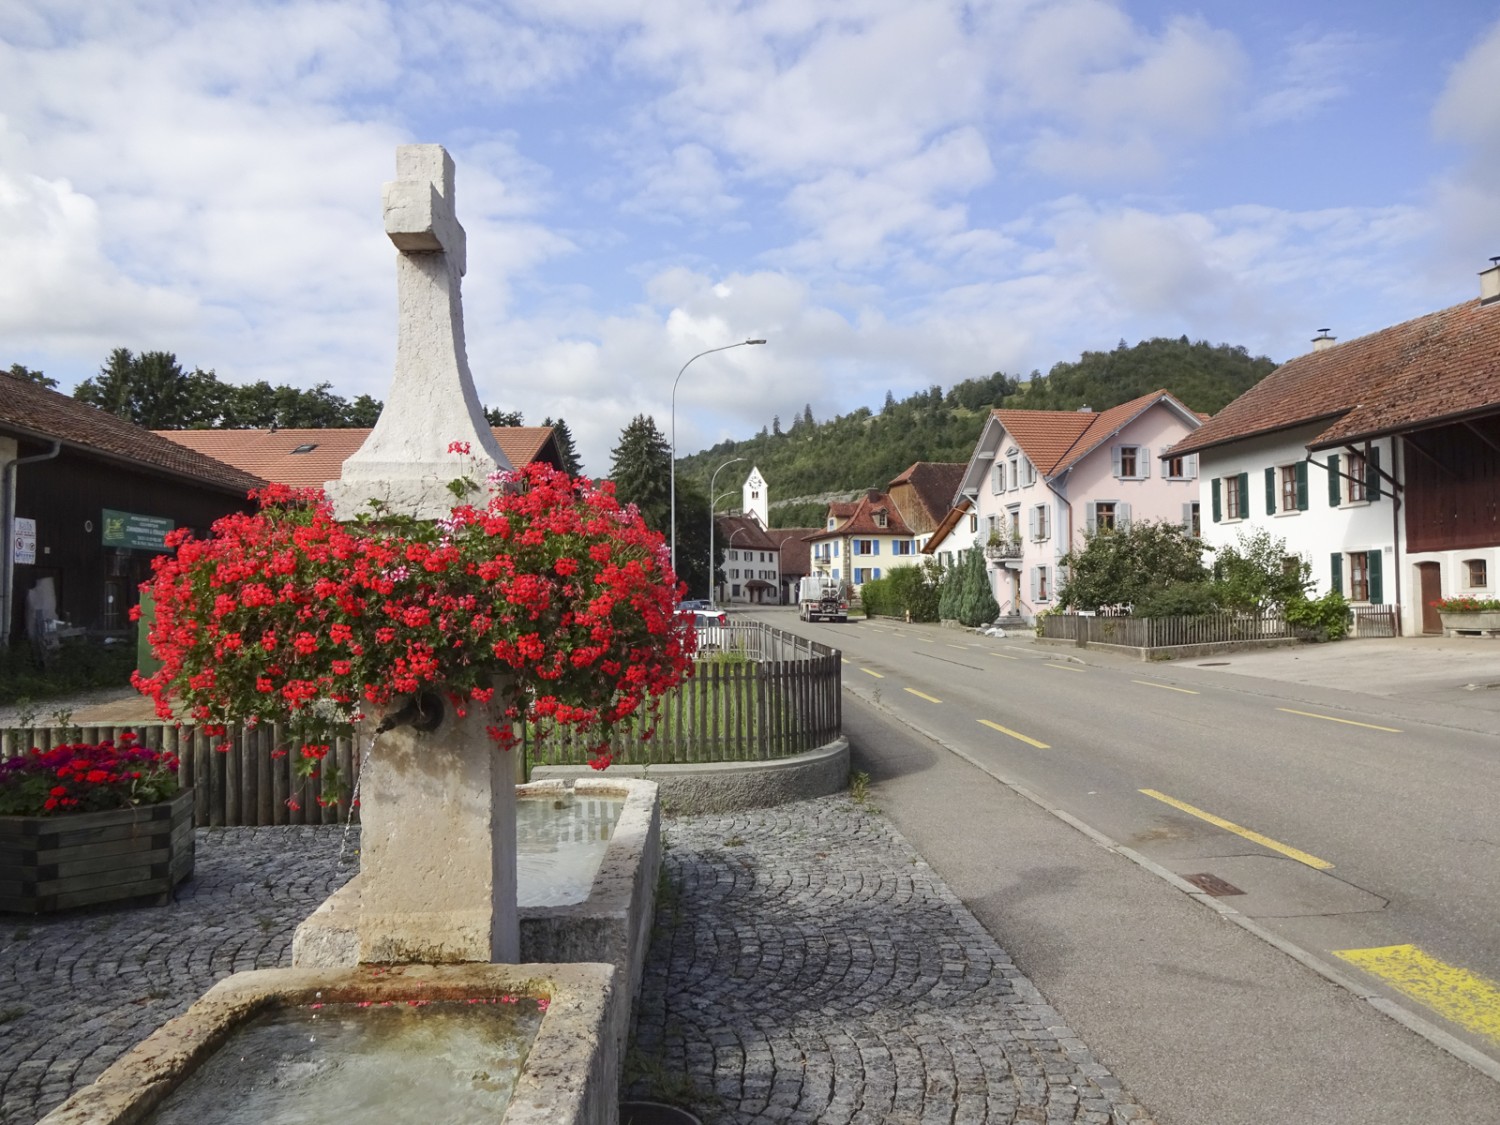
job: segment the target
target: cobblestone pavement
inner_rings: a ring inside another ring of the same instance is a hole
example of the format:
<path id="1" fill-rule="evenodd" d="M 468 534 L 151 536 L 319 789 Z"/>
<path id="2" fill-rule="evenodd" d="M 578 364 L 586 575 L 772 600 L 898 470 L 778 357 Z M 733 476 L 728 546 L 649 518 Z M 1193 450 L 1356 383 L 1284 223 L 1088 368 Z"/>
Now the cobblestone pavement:
<path id="1" fill-rule="evenodd" d="M 1149 1125 L 1149 1120 L 913 849 L 876 813 L 839 796 L 746 814 L 668 820 L 666 873 L 627 1074 L 631 1092 L 691 1105 L 710 1122 L 1061 1123 Z M 342 830 L 335 827 L 199 829 L 196 874 L 170 906 L 88 911 L 58 918 L 0 920 L 0 1125 L 30 1125 L 230 972 L 288 964 L 292 929 L 352 872 L 352 862 L 338 863 Z"/>
<path id="2" fill-rule="evenodd" d="M 195 877 L 179 888 L 177 901 L 167 906 L 100 909 L 32 920 L 14 915 L 0 917 L 0 1124 L 30 1125 L 168 1019 L 182 1012 L 215 982 L 237 971 L 290 964 L 291 933 L 353 870 L 353 864 L 338 865 L 342 828 L 310 827 L 205 829 L 197 831 Z M 357 832 L 351 836 L 349 855 L 357 845 Z"/>
<path id="3" fill-rule="evenodd" d="M 721 1125 L 749 1122 L 890 1123 L 1150 1123 L 1145 1112 L 1075 1036 L 1004 952 L 913 849 L 877 814 L 842 796 L 749 813 L 668 820 L 665 882 L 627 1065 L 627 1089 L 632 1097 L 674 1101 Z"/>

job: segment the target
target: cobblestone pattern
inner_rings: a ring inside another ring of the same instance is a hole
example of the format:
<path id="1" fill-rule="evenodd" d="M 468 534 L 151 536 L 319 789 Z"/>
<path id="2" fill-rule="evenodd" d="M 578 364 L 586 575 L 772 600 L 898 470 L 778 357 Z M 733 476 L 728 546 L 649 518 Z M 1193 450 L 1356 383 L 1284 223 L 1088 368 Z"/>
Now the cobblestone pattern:
<path id="1" fill-rule="evenodd" d="M 1150 1125 L 1146 1113 L 1089 1051 L 921 857 L 876 814 L 840 796 L 740 814 L 672 819 L 667 824 L 665 867 L 670 881 L 661 896 L 627 1069 L 628 1095 L 676 1102 L 720 1125 L 754 1122 L 890 1123 Z"/>
<path id="2" fill-rule="evenodd" d="M 100 1074 L 112 1062 L 171 1017 L 180 1013 L 217 981 L 237 971 L 289 965 L 292 930 L 357 869 L 358 830 L 351 831 L 342 864 L 343 828 L 309 827 L 204 829 L 197 831 L 195 873 L 170 905 L 88 910 L 50 917 L 0 916 L 0 1124 L 29 1125 Z"/>

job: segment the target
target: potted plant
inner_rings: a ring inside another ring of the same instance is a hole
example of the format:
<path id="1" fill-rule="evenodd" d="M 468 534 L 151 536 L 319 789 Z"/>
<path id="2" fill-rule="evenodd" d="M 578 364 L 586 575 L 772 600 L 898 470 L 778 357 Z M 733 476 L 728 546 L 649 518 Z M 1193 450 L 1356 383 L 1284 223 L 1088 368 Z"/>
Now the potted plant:
<path id="1" fill-rule="evenodd" d="M 117 741 L 70 744 L 24 754 L 0 762 L 0 856 L 7 874 L 0 882 L 0 911 L 38 913 L 118 901 L 146 899 L 166 903 L 174 887 L 194 871 L 193 792 L 179 788 L 174 755 L 138 745 L 134 733 L 125 733 Z"/>
<path id="2" fill-rule="evenodd" d="M 159 557 L 149 589 L 157 612 L 148 634 L 162 668 L 134 683 L 156 700 L 159 715 L 193 720 L 218 737 L 229 722 L 280 724 L 301 775 L 331 781 L 327 747 L 370 714 L 380 725 L 436 723 L 445 706 L 461 717 L 483 704 L 499 717 L 487 733 L 504 750 L 518 744 L 521 723 L 538 731 L 557 724 L 581 732 L 593 749 L 595 769 L 608 766 L 611 731 L 625 724 L 647 738 L 662 694 L 690 674 L 695 640 L 691 619 L 676 614 L 680 592 L 660 534 L 648 529 L 634 507 L 619 504 L 611 487 L 532 464 L 492 476 L 487 500 L 472 502 L 479 487 L 461 473 L 451 484 L 457 502 L 448 518 L 430 523 L 394 515 L 376 503 L 352 523 L 337 522 L 321 490 L 293 490 L 275 484 L 259 493 L 260 512 L 226 516 L 202 541 L 180 531 L 167 539 L 176 555 Z M 453 443 L 449 453 L 467 456 L 465 443 Z"/>
<path id="3" fill-rule="evenodd" d="M 1500 631 L 1500 599 L 1484 599 L 1471 596 L 1458 596 L 1436 600 L 1431 603 L 1439 611 L 1441 622 L 1447 635 L 1463 632 L 1495 633 Z"/>

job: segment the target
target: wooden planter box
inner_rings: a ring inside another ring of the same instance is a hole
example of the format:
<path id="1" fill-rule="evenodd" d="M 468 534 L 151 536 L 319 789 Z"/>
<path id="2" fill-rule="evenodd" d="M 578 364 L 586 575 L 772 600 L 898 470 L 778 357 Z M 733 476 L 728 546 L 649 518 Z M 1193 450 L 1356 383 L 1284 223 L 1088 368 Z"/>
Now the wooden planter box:
<path id="1" fill-rule="evenodd" d="M 1473 612 L 1460 612 L 1440 611 L 1440 617 L 1446 636 L 1471 633 L 1495 635 L 1500 633 L 1500 610 L 1484 610 Z"/>
<path id="2" fill-rule="evenodd" d="M 190 788 L 168 802 L 144 807 L 52 817 L 0 816 L 0 911 L 35 914 L 120 901 L 149 899 L 159 905 L 168 902 L 174 887 L 192 874 L 194 865 L 193 796 Z"/>

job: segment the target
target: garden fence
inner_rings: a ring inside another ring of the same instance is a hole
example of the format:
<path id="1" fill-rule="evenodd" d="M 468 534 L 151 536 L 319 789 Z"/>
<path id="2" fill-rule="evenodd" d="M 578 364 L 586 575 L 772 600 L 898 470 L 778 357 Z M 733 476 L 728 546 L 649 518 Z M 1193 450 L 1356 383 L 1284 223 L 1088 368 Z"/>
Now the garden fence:
<path id="1" fill-rule="evenodd" d="M 838 651 L 761 623 L 738 621 L 704 630 L 704 650 L 691 678 L 664 697 L 656 736 L 644 742 L 622 731 L 610 749 L 618 762 L 659 764 L 750 761 L 783 758 L 830 743 L 841 731 L 841 659 Z M 298 779 L 280 725 L 231 726 L 224 737 L 209 737 L 196 728 L 157 721 L 137 724 L 49 726 L 0 729 L 0 759 L 76 741 L 95 742 L 133 731 L 142 745 L 169 750 L 178 756 L 180 783 L 194 788 L 196 827 L 337 823 L 350 814 L 350 801 L 335 802 L 336 790 L 326 779 Z M 585 764 L 592 749 L 566 734 L 552 733 L 541 739 L 524 738 L 522 750 L 529 765 Z M 335 741 L 327 758 L 348 788 L 356 783 L 361 763 L 352 738 Z"/>
<path id="2" fill-rule="evenodd" d="M 1278 616 L 1241 615 L 1233 613 L 1152 618 L 1072 614 L 1048 614 L 1039 618 L 1042 638 L 1073 640 L 1082 644 L 1118 645 L 1139 648 L 1155 648 L 1249 640 L 1260 640 L 1296 637 L 1294 629 Z"/>

